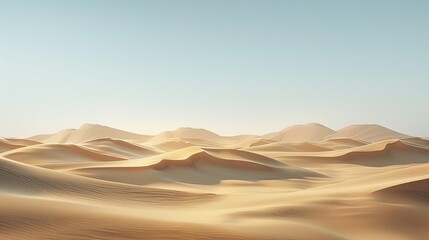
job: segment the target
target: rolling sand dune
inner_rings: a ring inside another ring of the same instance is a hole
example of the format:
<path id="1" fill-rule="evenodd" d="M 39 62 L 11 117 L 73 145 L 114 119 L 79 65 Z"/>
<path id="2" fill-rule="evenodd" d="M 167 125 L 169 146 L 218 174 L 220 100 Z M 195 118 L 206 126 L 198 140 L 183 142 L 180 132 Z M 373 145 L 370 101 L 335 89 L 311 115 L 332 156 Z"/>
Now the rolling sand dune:
<path id="1" fill-rule="evenodd" d="M 20 148 L 25 146 L 23 145 L 15 144 L 7 140 L 0 138 L 0 153 L 9 151 L 15 149 Z"/>
<path id="2" fill-rule="evenodd" d="M 110 239 L 114 240 L 125 239 L 184 239 L 227 239 L 236 240 L 251 239 L 250 237 L 241 235 L 218 227 L 214 227 L 193 223 L 184 223 L 161 220 L 148 219 L 143 216 L 124 214 L 117 212 L 109 212 L 104 209 L 99 207 L 79 205 L 74 203 L 58 201 L 46 199 L 11 196 L 2 196 L 0 199 L 0 212 L 2 212 L 2 217 L 0 220 L 0 236 L 5 239 L 33 239 L 37 240 L 72 239 L 78 240 L 89 239 Z M 11 206 L 11 202 L 16 203 Z"/>
<path id="3" fill-rule="evenodd" d="M 0 212 L 2 212 L 2 217 L 0 220 L 0 235 L 5 239 L 33 239 L 37 240 L 72 239 L 78 240 L 89 239 L 109 239 L 113 240 L 126 239 L 164 239 L 228 239 L 235 240 L 252 239 L 251 237 L 239 234 L 226 230 L 221 227 L 215 227 L 193 223 L 183 223 L 164 220 L 159 220 L 149 219 L 145 216 L 131 215 L 118 212 L 110 212 L 105 209 L 99 207 L 79 205 L 71 202 L 63 202 L 50 199 L 10 196 L 0 196 Z M 10 205 L 11 201 L 16 204 Z M 21 217 L 25 214 L 25 218 Z"/>
<path id="4" fill-rule="evenodd" d="M 3 140 L 7 141 L 8 143 L 18 145 L 25 146 L 29 146 L 34 145 L 41 144 L 41 142 L 39 142 L 31 140 L 26 139 L 10 138 L 4 138 L 6 139 L 2 139 Z M 1 138 L 0 139 L 1 141 Z"/>
<path id="5" fill-rule="evenodd" d="M 0 155 L 1 156 L 21 162 L 36 165 L 41 165 L 53 163 L 79 163 L 83 162 L 104 161 L 111 161 L 124 160 L 127 158 L 122 158 L 110 155 L 107 153 L 99 152 L 85 147 L 72 144 L 45 144 L 41 145 L 36 145 L 27 147 L 23 147 L 15 150 L 6 152 Z"/>
<path id="6" fill-rule="evenodd" d="M 429 140 L 421 138 L 414 137 L 412 138 L 406 138 L 401 140 L 401 141 L 410 145 L 416 146 L 417 147 L 429 149 Z"/>
<path id="7" fill-rule="evenodd" d="M 22 139 L 6 138 L 8 139 L 0 138 L 0 153 L 6 152 L 11 150 L 23 147 L 35 145 L 40 144 L 40 142 L 32 141 L 33 140 Z"/>
<path id="8" fill-rule="evenodd" d="M 178 139 L 172 139 L 170 140 L 165 140 L 161 142 L 153 144 L 151 145 L 154 147 L 163 151 L 168 152 L 177 150 L 189 147 L 196 146 L 198 145 L 191 143 L 184 140 Z"/>
<path id="9" fill-rule="evenodd" d="M 265 139 L 258 139 L 254 140 L 250 140 L 253 141 L 247 146 L 249 147 L 253 147 L 267 144 L 275 142 L 276 141 Z"/>
<path id="10" fill-rule="evenodd" d="M 188 193 L 177 191 L 153 189 L 102 181 L 94 179 L 86 178 L 52 170 L 30 166 L 12 161 L 4 158 L 0 158 L 0 192 L 7 194 L 27 195 L 36 196 L 48 196 L 59 197 L 67 199 L 87 199 L 104 202 L 116 202 L 119 204 L 122 202 L 129 202 L 137 204 L 143 203 L 162 204 L 182 204 L 195 203 L 207 201 L 213 198 L 214 194 L 204 194 Z M 108 195 L 108 200 L 104 197 Z"/>
<path id="11" fill-rule="evenodd" d="M 204 129 L 182 128 L 152 136 L 133 133 L 94 124 L 86 124 L 77 129 L 67 129 L 54 134 L 37 135 L 28 139 L 0 138 L 0 239 L 206 239 L 317 239 L 420 240 L 429 237 L 429 140 L 405 135 L 377 125 L 354 125 L 335 131 L 319 124 L 298 125 L 261 136 L 248 135 L 222 136 Z"/>
<path id="12" fill-rule="evenodd" d="M 275 132 L 268 134 L 264 135 L 263 138 L 269 139 L 277 141 L 294 142 L 315 142 L 320 141 L 330 135 L 336 132 L 335 131 L 324 126 L 316 123 L 310 123 L 312 124 L 299 125 L 295 125 L 287 128 L 279 132 Z"/>
<path id="13" fill-rule="evenodd" d="M 405 200 L 418 201 L 424 204 L 429 204 L 429 178 L 424 179 L 400 184 L 383 189 L 375 192 L 376 195 L 381 196 L 390 200 L 395 199 Z"/>
<path id="14" fill-rule="evenodd" d="M 342 129 L 326 137 L 328 139 L 345 137 L 350 138 L 357 140 L 369 142 L 375 142 L 383 140 L 392 139 L 399 139 L 411 137 L 397 132 L 379 125 L 371 124 L 364 124 L 362 125 L 352 125 Z"/>
<path id="15" fill-rule="evenodd" d="M 211 140 L 216 139 L 221 137 L 220 135 L 204 129 L 190 128 L 179 128 L 173 131 L 167 131 L 159 134 L 151 138 L 151 141 L 157 141 L 172 138 L 177 138 L 181 139 L 186 138 L 197 138 L 207 140 Z"/>
<path id="16" fill-rule="evenodd" d="M 297 143 L 277 142 L 273 142 L 275 143 L 270 143 L 262 145 L 249 147 L 245 149 L 247 150 L 260 152 L 267 151 L 294 152 L 317 152 L 330 151 L 334 149 L 318 146 L 317 144 L 305 142 L 301 143 Z"/>
<path id="17" fill-rule="evenodd" d="M 83 145 L 87 148 L 100 152 L 121 158 L 126 159 L 144 157 L 156 155 L 163 152 L 155 148 L 150 147 L 124 140 L 118 139 L 106 138 L 102 138 L 85 142 Z"/>
<path id="18" fill-rule="evenodd" d="M 88 168 L 75 170 L 75 173 L 96 178 L 107 180 L 141 185 L 156 182 L 169 182 L 167 181 L 208 185 L 217 184 L 224 180 L 258 181 L 263 180 L 283 179 L 313 177 L 322 177 L 323 175 L 318 173 L 296 167 L 290 166 L 270 158 L 252 153 L 235 150 L 208 150 L 195 153 L 184 159 L 174 160 L 164 159 L 151 165 L 139 167 L 118 167 L 96 168 Z"/>
<path id="19" fill-rule="evenodd" d="M 92 124 L 84 124 L 78 129 L 68 129 L 60 131 L 57 133 L 49 135 L 42 135 L 34 136 L 28 139 L 48 143 L 80 143 L 96 139 L 103 138 L 118 138 L 126 140 L 144 141 L 148 139 L 149 136 L 137 134 L 116 129 L 100 125 Z"/>
<path id="20" fill-rule="evenodd" d="M 314 155 L 308 155 L 304 158 L 308 160 L 313 159 L 320 159 L 321 161 L 332 162 L 338 162 L 360 164 L 371 166 L 376 166 L 397 165 L 401 164 L 424 163 L 429 162 L 428 156 L 429 152 L 429 149 L 423 148 L 413 145 L 401 140 L 387 140 L 379 142 L 349 149 L 329 152 L 319 154 L 319 156 Z"/>
<path id="21" fill-rule="evenodd" d="M 253 138 L 251 139 L 247 139 L 243 141 L 233 144 L 229 145 L 230 148 L 240 149 L 245 148 L 256 146 L 264 145 L 267 144 L 277 142 L 273 140 L 271 140 L 260 138 Z"/>
<path id="22" fill-rule="evenodd" d="M 317 143 L 318 146 L 328 148 L 337 150 L 340 149 L 344 149 L 362 146 L 369 144 L 366 142 L 357 140 L 350 138 L 333 138 Z"/>
<path id="23" fill-rule="evenodd" d="M 163 132 L 148 139 L 144 144 L 156 145 L 154 146 L 160 145 L 161 148 L 164 147 L 170 152 L 170 149 L 177 150 L 173 145 L 181 146 L 192 146 L 190 145 L 199 146 L 213 147 L 220 146 L 229 146 L 237 143 L 256 138 L 256 136 L 250 135 L 226 136 L 221 136 L 210 131 L 204 129 L 188 128 L 179 128 L 175 130 Z M 176 142 L 178 144 L 169 144 L 172 142 Z"/>

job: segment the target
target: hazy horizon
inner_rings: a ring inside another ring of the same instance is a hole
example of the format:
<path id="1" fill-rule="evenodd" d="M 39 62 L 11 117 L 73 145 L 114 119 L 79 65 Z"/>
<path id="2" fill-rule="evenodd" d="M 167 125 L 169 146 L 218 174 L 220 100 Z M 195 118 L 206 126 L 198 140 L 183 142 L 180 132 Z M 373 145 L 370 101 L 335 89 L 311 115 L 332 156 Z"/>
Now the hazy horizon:
<path id="1" fill-rule="evenodd" d="M 290 125 L 315 122 L 337 130 L 352 124 L 378 124 L 405 134 L 424 137 L 429 136 L 428 119 L 429 57 L 429 1 L 389 1 L 378 1 L 153 1 L 0 1 L 0 25 L 2 30 L 0 43 L 0 108 L 2 112 L 0 137 L 27 137 L 38 134 L 53 133 L 65 128 L 76 128 L 85 123 L 95 123 L 138 133 L 153 134 L 182 127 L 204 128 L 222 135 L 261 134 L 280 130 Z"/>
<path id="2" fill-rule="evenodd" d="M 51 134 L 59 133 L 60 131 L 65 130 L 72 129 L 77 130 L 86 125 L 92 125 L 96 126 L 97 125 L 107 127 L 124 131 L 144 135 L 149 135 L 154 136 L 161 133 L 169 131 L 173 131 L 177 130 L 181 128 L 200 129 L 208 130 L 208 131 L 212 132 L 221 136 L 227 136 L 250 135 L 260 136 L 274 132 L 278 132 L 287 128 L 296 126 L 303 125 L 319 124 L 323 126 L 331 129 L 335 131 L 338 131 L 344 128 L 349 127 L 353 125 L 378 125 L 403 134 L 408 135 L 412 137 L 421 137 L 425 138 L 427 136 L 421 136 L 409 134 L 405 132 L 395 131 L 397 130 L 382 125 L 376 124 L 367 123 L 359 124 L 352 124 L 339 128 L 332 128 L 329 126 L 318 123 L 313 122 L 309 123 L 292 124 L 279 129 L 276 129 L 271 131 L 260 133 L 252 133 L 246 132 L 235 134 L 224 134 L 210 129 L 194 127 L 190 126 L 183 126 L 173 129 L 167 129 L 157 132 L 141 132 L 119 127 L 105 125 L 97 123 L 85 123 L 78 125 L 80 126 L 69 127 L 61 129 L 51 132 L 47 132 L 34 134 L 27 136 L 0 136 L 0 137 L 13 138 L 25 137 L 26 138 L 32 137 L 40 135 Z"/>

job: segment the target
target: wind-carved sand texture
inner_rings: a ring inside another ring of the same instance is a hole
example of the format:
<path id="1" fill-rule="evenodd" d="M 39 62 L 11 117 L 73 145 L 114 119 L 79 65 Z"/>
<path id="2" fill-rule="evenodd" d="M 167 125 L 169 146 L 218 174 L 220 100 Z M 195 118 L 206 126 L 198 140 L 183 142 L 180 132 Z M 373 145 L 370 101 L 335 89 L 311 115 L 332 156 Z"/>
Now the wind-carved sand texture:
<path id="1" fill-rule="evenodd" d="M 277 132 L 261 135 L 222 136 L 204 129 L 182 128 L 152 136 L 133 133 L 93 124 L 86 124 L 77 129 L 66 129 L 54 134 L 39 135 L 25 139 L 0 138 L 0 239 L 252 239 L 372 239 L 409 240 L 429 238 L 429 139 L 405 135 L 378 125 L 354 125 L 335 131 L 319 124 L 296 125 Z"/>

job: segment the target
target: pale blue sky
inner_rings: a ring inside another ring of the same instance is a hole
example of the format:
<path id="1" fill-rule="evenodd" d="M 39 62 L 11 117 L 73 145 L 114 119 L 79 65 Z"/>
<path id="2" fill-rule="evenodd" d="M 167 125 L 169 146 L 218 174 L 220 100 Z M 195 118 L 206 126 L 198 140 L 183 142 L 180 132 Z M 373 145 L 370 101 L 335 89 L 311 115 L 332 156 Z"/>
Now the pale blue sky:
<path id="1" fill-rule="evenodd" d="M 183 126 L 202 127 L 227 135 L 246 133 L 260 134 L 281 129 L 291 124 L 318 122 L 335 129 L 356 123 L 377 123 L 408 134 L 429 137 L 429 1 L 392 0 L 378 1 L 230 1 L 96 1 L 92 0 L 72 1 L 0 1 L 0 136 L 26 136 L 79 126 L 86 122 L 102 124 L 142 133 L 155 133 Z"/>

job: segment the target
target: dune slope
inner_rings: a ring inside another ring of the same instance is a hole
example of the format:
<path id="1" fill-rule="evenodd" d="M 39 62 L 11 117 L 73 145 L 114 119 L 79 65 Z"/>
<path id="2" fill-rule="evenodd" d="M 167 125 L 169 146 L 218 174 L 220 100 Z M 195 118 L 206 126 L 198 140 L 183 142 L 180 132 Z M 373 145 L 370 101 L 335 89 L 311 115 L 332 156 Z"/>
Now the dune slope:
<path id="1" fill-rule="evenodd" d="M 80 174 L 101 179 L 136 184 L 147 184 L 155 182 L 177 182 L 208 185 L 217 184 L 223 180 L 233 180 L 252 181 L 280 179 L 284 179 L 312 177 L 323 177 L 323 175 L 312 171 L 296 167 L 290 166 L 270 158 L 260 155 L 243 151 L 233 150 L 205 149 L 206 150 L 195 153 L 183 159 L 163 159 L 150 165 L 138 167 L 93 167 L 77 169 L 73 172 Z"/>

